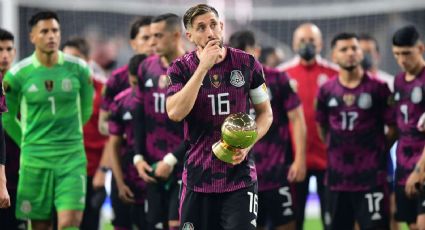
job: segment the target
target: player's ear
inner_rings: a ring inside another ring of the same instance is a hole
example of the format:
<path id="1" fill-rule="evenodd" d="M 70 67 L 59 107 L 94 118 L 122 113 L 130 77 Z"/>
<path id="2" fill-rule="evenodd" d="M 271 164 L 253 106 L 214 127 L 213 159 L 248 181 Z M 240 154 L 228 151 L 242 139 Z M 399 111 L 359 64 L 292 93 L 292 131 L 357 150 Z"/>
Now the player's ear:
<path id="1" fill-rule="evenodd" d="M 224 23 L 221 21 L 220 22 L 220 26 L 222 32 L 224 28 Z"/>
<path id="2" fill-rule="evenodd" d="M 332 48 L 331 51 L 331 59 L 333 63 L 337 63 L 336 59 L 336 55 L 335 52 L 336 52 L 335 48 Z"/>
<path id="3" fill-rule="evenodd" d="M 425 50 L 425 47 L 423 42 L 419 42 L 418 47 L 420 53 L 423 54 Z"/>
<path id="4" fill-rule="evenodd" d="M 129 43 L 131 47 L 135 52 L 136 50 L 136 39 L 132 39 L 128 41 L 130 42 Z"/>
<path id="5" fill-rule="evenodd" d="M 191 42 L 194 42 L 192 38 L 192 36 L 190 32 L 188 31 L 186 31 L 186 35 L 187 39 Z"/>

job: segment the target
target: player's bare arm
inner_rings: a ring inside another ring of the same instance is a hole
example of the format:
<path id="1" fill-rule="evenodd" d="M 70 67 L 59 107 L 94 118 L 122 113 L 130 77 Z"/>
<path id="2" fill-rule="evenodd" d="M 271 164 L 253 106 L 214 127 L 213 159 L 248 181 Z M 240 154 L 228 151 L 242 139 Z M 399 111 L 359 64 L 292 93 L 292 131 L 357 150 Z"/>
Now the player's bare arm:
<path id="1" fill-rule="evenodd" d="M 306 158 L 305 154 L 306 148 L 306 125 L 303 113 L 302 107 L 299 106 L 294 109 L 288 112 L 288 116 L 289 120 L 292 125 L 295 144 L 295 160 L 292 164 L 289 171 L 288 176 L 288 180 L 291 182 L 300 182 L 305 179 L 306 171 Z"/>
<path id="2" fill-rule="evenodd" d="M 324 126 L 318 123 L 317 122 L 317 127 L 318 135 L 321 140 L 321 141 L 325 143 L 327 132 L 327 127 Z"/>
<path id="3" fill-rule="evenodd" d="M 122 137 L 115 135 L 110 135 L 109 142 L 110 147 L 111 145 L 111 164 L 113 172 L 114 178 L 115 178 L 119 194 L 120 199 L 127 203 L 134 203 L 134 195 L 130 188 L 125 184 L 122 171 L 120 158 L 119 156 L 120 146 L 122 146 Z"/>
<path id="4" fill-rule="evenodd" d="M 234 165 L 240 164 L 246 157 L 249 151 L 255 143 L 261 139 L 267 132 L 268 131 L 273 120 L 273 115 L 269 99 L 265 101 L 258 104 L 253 104 L 254 109 L 256 114 L 256 118 L 255 120 L 257 127 L 258 135 L 256 140 L 254 144 L 247 148 L 237 150 L 237 153 L 233 156 L 232 160 Z"/>
<path id="5" fill-rule="evenodd" d="M 166 105 L 167 114 L 171 120 L 176 121 L 181 121 L 189 114 L 192 109 L 194 105 L 200 88 L 202 84 L 202 82 L 208 71 L 212 66 L 218 62 L 220 58 L 224 57 L 225 49 L 220 46 L 220 40 L 210 40 L 204 48 L 198 47 L 198 54 L 200 63 L 193 75 L 184 87 L 177 93 L 167 98 Z"/>
<path id="6" fill-rule="evenodd" d="M 5 168 L 4 165 L 0 165 L 0 208 L 8 208 L 10 205 L 10 199 L 6 186 Z"/>
<path id="7" fill-rule="evenodd" d="M 109 112 L 102 109 L 101 108 L 99 112 L 99 116 L 98 123 L 99 131 L 101 134 L 106 136 L 109 135 L 108 127 L 108 123 L 107 121 L 110 113 Z"/>

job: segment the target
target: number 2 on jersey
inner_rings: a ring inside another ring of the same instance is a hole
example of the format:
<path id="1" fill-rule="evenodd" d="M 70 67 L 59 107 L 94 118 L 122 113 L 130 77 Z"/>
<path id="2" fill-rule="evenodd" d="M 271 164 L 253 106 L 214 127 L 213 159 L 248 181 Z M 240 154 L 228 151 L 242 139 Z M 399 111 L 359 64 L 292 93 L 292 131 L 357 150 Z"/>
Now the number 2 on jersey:
<path id="1" fill-rule="evenodd" d="M 55 115 L 56 111 L 55 110 L 55 98 L 53 96 L 49 96 L 48 98 L 48 102 L 49 100 L 51 104 L 51 111 L 52 115 Z"/>

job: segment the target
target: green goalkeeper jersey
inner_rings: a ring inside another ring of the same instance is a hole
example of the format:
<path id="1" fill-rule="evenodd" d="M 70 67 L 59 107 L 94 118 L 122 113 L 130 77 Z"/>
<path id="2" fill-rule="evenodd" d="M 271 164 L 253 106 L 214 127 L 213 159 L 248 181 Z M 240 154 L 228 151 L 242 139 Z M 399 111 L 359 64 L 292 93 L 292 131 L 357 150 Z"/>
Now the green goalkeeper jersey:
<path id="1" fill-rule="evenodd" d="M 90 71 L 86 63 L 81 59 L 59 52 L 58 57 L 58 63 L 51 67 L 43 66 L 37 59 L 35 53 L 18 63 L 5 75 L 4 84 L 9 111 L 3 115 L 3 122 L 6 132 L 21 146 L 22 160 L 25 164 L 32 164 L 38 161 L 67 154 L 74 154 L 78 152 L 84 152 L 82 126 L 90 117 L 92 112 L 93 88 L 90 76 Z M 17 118 L 20 113 L 20 119 Z"/>

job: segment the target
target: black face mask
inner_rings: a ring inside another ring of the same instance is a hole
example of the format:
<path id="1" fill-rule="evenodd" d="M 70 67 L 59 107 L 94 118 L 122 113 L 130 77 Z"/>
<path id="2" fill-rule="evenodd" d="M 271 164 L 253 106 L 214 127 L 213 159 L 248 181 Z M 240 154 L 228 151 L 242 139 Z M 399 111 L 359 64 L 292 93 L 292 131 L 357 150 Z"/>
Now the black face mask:
<path id="1" fill-rule="evenodd" d="M 115 60 L 110 60 L 109 62 L 105 64 L 106 65 L 102 67 L 107 70 L 111 70 L 115 68 L 117 64 L 117 61 Z"/>
<path id="2" fill-rule="evenodd" d="M 313 59 L 315 57 L 316 53 L 316 48 L 314 44 L 312 43 L 302 43 L 299 48 L 298 53 L 301 57 L 303 59 L 307 61 L 309 61 Z"/>
<path id="3" fill-rule="evenodd" d="M 373 59 L 371 54 L 369 53 L 364 53 L 364 57 L 362 61 L 361 62 L 361 66 L 362 66 L 364 70 L 370 70 L 372 68 L 373 64 Z"/>

